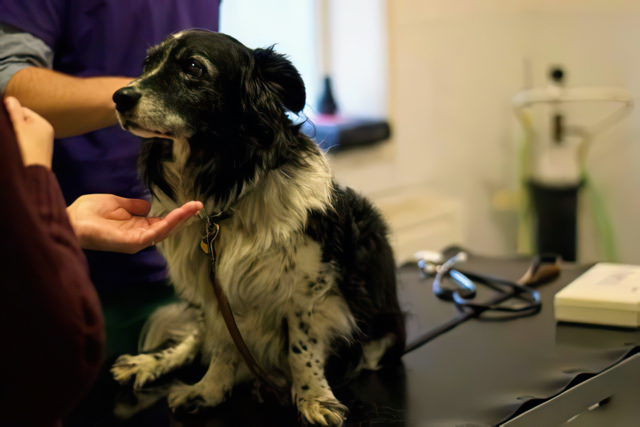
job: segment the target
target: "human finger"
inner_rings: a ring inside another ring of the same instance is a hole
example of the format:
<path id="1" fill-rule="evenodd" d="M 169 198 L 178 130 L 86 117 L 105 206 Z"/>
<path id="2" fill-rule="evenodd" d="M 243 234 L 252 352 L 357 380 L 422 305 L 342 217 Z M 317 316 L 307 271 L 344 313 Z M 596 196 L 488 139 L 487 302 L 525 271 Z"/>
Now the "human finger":
<path id="1" fill-rule="evenodd" d="M 163 218 L 149 218 L 151 224 L 149 228 L 144 234 L 143 241 L 147 244 L 156 244 L 163 240 L 174 231 L 183 223 L 198 213 L 203 207 L 202 202 L 193 201 L 185 204 L 181 207 L 175 209 Z"/>
<path id="2" fill-rule="evenodd" d="M 11 121 L 14 128 L 19 127 L 25 120 L 23 109 L 20 103 L 17 98 L 11 96 L 4 99 L 4 103 L 8 113 Z"/>
<path id="3" fill-rule="evenodd" d="M 203 204 L 198 201 L 191 201 L 186 203 L 180 207 L 175 209 L 172 213 L 180 215 L 181 217 L 180 221 L 188 220 L 188 219 L 197 214 L 203 209 Z M 160 221 L 162 221 L 167 217 L 148 217 L 147 219 L 150 224 L 153 224 Z"/>

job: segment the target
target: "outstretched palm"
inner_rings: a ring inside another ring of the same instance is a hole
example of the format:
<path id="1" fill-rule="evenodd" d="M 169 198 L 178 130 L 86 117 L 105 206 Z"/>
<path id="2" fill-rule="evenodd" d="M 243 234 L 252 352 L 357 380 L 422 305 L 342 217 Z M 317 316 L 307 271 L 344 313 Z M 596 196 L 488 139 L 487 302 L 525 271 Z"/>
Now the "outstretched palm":
<path id="1" fill-rule="evenodd" d="M 80 197 L 67 209 L 72 226 L 83 248 L 126 253 L 134 253 L 159 242 L 172 233 L 180 230 L 186 221 L 197 213 L 203 207 L 201 202 L 189 202 L 174 210 L 164 217 L 146 217 L 150 209 L 150 204 L 144 200 L 123 198 L 107 194 L 93 194 Z"/>

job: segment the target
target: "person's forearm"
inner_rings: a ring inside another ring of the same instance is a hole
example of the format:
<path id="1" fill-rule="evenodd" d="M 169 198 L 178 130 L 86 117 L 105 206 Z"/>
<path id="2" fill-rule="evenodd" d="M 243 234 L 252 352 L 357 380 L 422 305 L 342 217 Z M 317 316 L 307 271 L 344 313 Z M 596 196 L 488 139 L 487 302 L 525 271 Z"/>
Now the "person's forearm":
<path id="1" fill-rule="evenodd" d="M 79 135 L 113 125 L 117 123 L 112 95 L 118 89 L 127 85 L 133 79 L 126 77 L 94 77 L 88 78 L 74 77 L 44 68 L 28 67 L 17 72 L 9 81 L 4 92 L 4 96 L 15 96 L 25 106 L 30 108 L 40 114 L 54 126 L 56 138 L 60 138 Z"/>
<path id="2" fill-rule="evenodd" d="M 49 425 L 51 420 L 61 418 L 88 388 L 99 371 L 104 341 L 103 321 L 98 297 L 89 277 L 88 266 L 66 216 L 64 199 L 53 174 L 43 166 L 24 167 L 8 117 L 0 110 L 0 199 L 4 203 L 0 213 L 0 269 L 3 281 L 0 287 L 0 334 L 13 346 L 11 351 L 0 351 L 0 366 L 12 368 L 2 370 L 0 382 L 9 393 L 0 393 L 0 422 L 14 418 L 27 421 L 24 425 Z M 29 412 L 34 401 L 38 403 L 38 410 Z"/>

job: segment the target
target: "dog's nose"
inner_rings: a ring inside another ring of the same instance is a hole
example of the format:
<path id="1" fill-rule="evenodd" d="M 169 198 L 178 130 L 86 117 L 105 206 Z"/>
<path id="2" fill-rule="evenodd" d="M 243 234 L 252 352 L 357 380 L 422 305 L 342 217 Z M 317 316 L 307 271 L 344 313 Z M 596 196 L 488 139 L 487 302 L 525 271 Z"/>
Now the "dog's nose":
<path id="1" fill-rule="evenodd" d="M 130 87 L 125 87 L 120 89 L 115 92 L 112 98 L 115 103 L 116 110 L 121 113 L 131 110 L 136 104 L 141 97 L 141 93 L 137 92 L 134 88 Z"/>

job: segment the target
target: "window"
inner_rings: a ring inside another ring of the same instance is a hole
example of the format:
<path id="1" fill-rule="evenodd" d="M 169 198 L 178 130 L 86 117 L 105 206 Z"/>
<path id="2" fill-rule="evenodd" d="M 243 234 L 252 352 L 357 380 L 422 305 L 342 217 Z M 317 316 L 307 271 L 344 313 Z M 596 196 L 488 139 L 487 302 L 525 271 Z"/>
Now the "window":
<path id="1" fill-rule="evenodd" d="M 381 118 L 387 115 L 387 43 L 386 0 L 279 0 L 267 2 L 263 0 L 223 0 L 220 9 L 220 31 L 234 37 L 247 46 L 253 48 L 270 46 L 276 43 L 276 51 L 286 54 L 302 75 L 307 89 L 307 115 L 312 116 L 316 108 L 323 87 L 322 56 L 323 40 L 327 40 L 329 59 L 334 93 L 341 113 L 352 116 Z M 328 23 L 327 27 L 322 26 L 323 7 L 327 8 Z M 329 34 L 323 37 L 322 28 L 329 28 Z"/>

